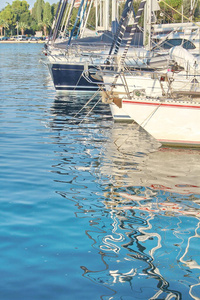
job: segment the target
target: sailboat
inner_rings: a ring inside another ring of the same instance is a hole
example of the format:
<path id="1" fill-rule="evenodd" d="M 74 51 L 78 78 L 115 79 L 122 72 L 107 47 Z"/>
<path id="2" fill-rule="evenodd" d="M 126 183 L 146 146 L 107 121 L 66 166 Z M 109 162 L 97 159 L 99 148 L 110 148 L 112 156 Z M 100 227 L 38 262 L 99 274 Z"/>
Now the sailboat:
<path id="1" fill-rule="evenodd" d="M 177 46 L 170 49 L 167 56 L 161 57 L 159 62 L 159 57 L 155 57 L 158 61 L 152 63 L 156 66 L 152 69 L 140 70 L 140 69 L 132 71 L 126 67 L 118 71 L 118 72 L 103 70 L 99 72 L 103 79 L 106 89 L 104 93 L 104 97 L 109 99 L 115 97 L 115 101 L 118 106 L 122 106 L 120 99 L 125 96 L 129 95 L 129 97 L 134 94 L 157 98 L 162 96 L 173 97 L 178 94 L 191 95 L 189 96 L 196 97 L 200 91 L 200 85 L 199 81 L 200 73 L 200 58 L 196 57 L 180 46 Z"/>
<path id="2" fill-rule="evenodd" d="M 124 85 L 119 85 L 118 89 L 124 88 L 124 90 L 121 97 L 111 94 L 104 100 L 111 103 L 111 110 L 114 117 L 116 112 L 115 108 L 123 110 L 124 114 L 129 116 L 129 118 L 137 123 L 158 141 L 163 145 L 167 145 L 196 147 L 200 147 L 200 87 L 199 80 L 200 72 L 198 60 L 189 56 L 190 60 L 186 61 L 186 56 L 183 51 L 181 58 L 181 52 L 185 49 L 175 48 L 171 52 L 171 57 L 178 60 L 180 65 L 185 66 L 185 70 L 177 72 L 173 70 L 169 70 L 165 73 L 153 72 L 135 72 L 131 74 L 124 74 Z M 115 85 L 117 80 L 123 74 L 115 75 Z M 189 70 L 189 64 L 192 60 L 190 73 Z M 125 87 L 127 92 L 125 93 Z"/>
<path id="3" fill-rule="evenodd" d="M 51 37 L 51 42 L 46 45 L 45 54 L 48 59 L 47 65 L 49 69 L 56 90 L 62 91 L 63 90 L 77 90 L 81 89 L 86 90 L 97 90 L 97 86 L 94 84 L 90 84 L 81 76 L 85 64 L 90 63 L 91 55 L 95 53 L 97 56 L 102 50 L 96 49 L 99 47 L 93 47 L 94 43 L 100 46 L 104 45 L 104 40 L 107 37 L 102 35 L 90 37 L 83 37 L 87 19 L 89 15 L 93 0 L 88 5 L 88 1 L 82 0 L 80 4 L 74 25 L 66 40 L 66 41 L 58 43 L 55 42 L 59 32 L 60 28 L 64 28 L 63 32 L 59 34 L 63 36 L 68 29 L 75 1 L 72 1 L 70 10 L 69 10 L 67 18 L 63 17 L 65 9 L 58 8 L 58 16 L 56 16 L 56 25 L 54 25 L 52 39 Z M 62 19 L 65 25 L 61 26 Z M 75 30 L 77 30 L 76 36 L 74 37 Z M 110 35 L 107 40 L 112 39 Z M 61 5 L 66 5 L 65 1 Z M 78 22 L 80 24 L 77 31 Z"/>
<path id="4" fill-rule="evenodd" d="M 199 59 L 193 56 L 180 46 L 171 49 L 169 55 L 174 64 L 172 69 L 168 67 L 160 71 L 156 70 L 149 72 L 142 72 L 138 70 L 131 72 L 124 67 L 124 64 L 130 43 L 129 42 L 120 60 L 117 72 L 112 72 L 111 76 L 113 76 L 108 94 L 108 87 L 104 99 L 111 104 L 111 110 L 114 117 L 116 116 L 115 111 L 115 107 L 119 110 L 123 112 L 125 116 L 129 116 L 129 118 L 137 123 L 158 141 L 163 145 L 167 145 L 193 147 L 200 147 L 200 86 L 199 82 L 200 70 L 200 63 Z"/>
<path id="5" fill-rule="evenodd" d="M 71 90 L 82 91 L 95 91 L 99 89 L 97 85 L 101 79 L 86 80 L 83 74 L 92 69 L 92 75 L 96 69 L 96 66 L 103 65 L 108 55 L 111 47 L 116 41 L 118 26 L 118 11 L 117 9 L 118 5 L 117 1 L 112 0 L 112 31 L 109 25 L 109 14 L 107 13 L 109 10 L 109 0 L 101 1 L 100 6 L 100 19 L 96 26 L 96 36 L 84 36 L 83 34 L 84 30 L 80 31 L 82 34 L 75 38 L 73 36 L 78 20 L 80 20 L 80 15 L 81 9 L 87 5 L 87 1 L 82 0 L 79 9 L 75 23 L 67 42 L 63 43 L 55 44 L 46 47 L 45 53 L 48 59 L 48 67 L 54 83 L 55 89 L 58 91 L 67 91 Z M 127 0 L 124 9 L 119 25 L 123 25 L 124 20 L 126 17 L 127 13 L 132 13 L 132 0 Z M 126 44 L 126 40 L 120 42 L 119 54 L 122 53 Z M 132 56 L 135 56 L 135 46 L 129 46 L 132 51 Z M 54 41 L 60 24 L 54 27 L 56 28 L 56 32 L 53 36 L 53 41 Z M 98 0 L 95 4 L 97 11 L 98 9 Z M 141 51 L 142 55 L 146 54 L 148 51 Z M 89 9 L 91 9 L 91 5 L 93 2 L 91 0 Z M 90 79 L 91 70 L 88 74 Z M 84 23 L 84 29 L 86 24 L 86 20 Z M 132 41 L 132 45 L 137 42 Z M 62 16 L 58 18 L 61 20 Z M 87 16 L 89 13 L 88 9 Z M 64 11 L 60 9 L 61 12 Z M 68 22 L 68 17 L 66 22 Z"/>
<path id="6" fill-rule="evenodd" d="M 181 45 L 183 39 L 187 43 L 191 45 L 190 52 L 197 54 L 200 54 L 200 22 L 194 22 L 193 20 L 195 9 L 197 5 L 198 1 L 196 0 L 190 0 L 190 10 L 189 17 L 184 16 L 183 12 L 184 8 L 182 3 L 182 12 L 175 11 L 177 15 L 178 13 L 181 17 L 181 22 L 177 23 L 164 23 L 160 22 L 159 24 L 152 24 L 152 40 L 155 45 L 159 43 L 160 44 L 163 40 L 169 43 L 168 45 L 172 44 L 172 46 L 176 46 Z M 165 7 L 171 8 L 170 7 L 169 3 L 165 3 Z M 163 16 L 165 12 L 161 14 L 161 21 Z M 189 9 L 189 2 L 188 7 Z M 167 49 L 167 44 L 166 47 Z"/>

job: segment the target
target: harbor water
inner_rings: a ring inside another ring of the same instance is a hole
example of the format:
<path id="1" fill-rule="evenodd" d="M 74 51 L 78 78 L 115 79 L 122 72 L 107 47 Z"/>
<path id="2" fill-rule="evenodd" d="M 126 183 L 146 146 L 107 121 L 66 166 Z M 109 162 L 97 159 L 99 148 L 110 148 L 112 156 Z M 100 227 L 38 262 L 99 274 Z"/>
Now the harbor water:
<path id="1" fill-rule="evenodd" d="M 102 103 L 99 94 L 84 107 L 92 95 L 80 93 L 56 94 L 47 67 L 40 60 L 46 61 L 42 52 L 43 44 L 8 44 L 0 43 L 0 237 L 0 300 L 79 300 L 184 299 L 200 299 L 200 151 L 191 149 L 160 148 L 158 143 L 135 124 L 114 123 L 111 116 L 109 106 Z"/>

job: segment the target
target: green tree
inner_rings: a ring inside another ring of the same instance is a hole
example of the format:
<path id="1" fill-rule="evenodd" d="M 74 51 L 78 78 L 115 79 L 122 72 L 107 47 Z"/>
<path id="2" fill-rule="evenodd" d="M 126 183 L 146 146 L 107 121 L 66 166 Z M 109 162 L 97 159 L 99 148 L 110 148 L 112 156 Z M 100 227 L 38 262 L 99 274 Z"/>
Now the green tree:
<path id="1" fill-rule="evenodd" d="M 4 30 L 3 35 L 6 36 L 6 29 L 9 29 L 9 24 L 5 21 L 3 21 L 3 25 L 2 23 L 3 27 Z"/>
<path id="2" fill-rule="evenodd" d="M 0 21 L 0 35 L 3 36 L 3 28 L 4 20 L 2 18 Z"/>
<path id="3" fill-rule="evenodd" d="M 96 8 L 94 7 L 92 7 L 89 15 L 88 20 L 86 27 L 91 30 L 95 30 L 96 22 Z"/>
<path id="4" fill-rule="evenodd" d="M 71 30 L 73 27 L 77 16 L 78 10 L 77 8 L 74 8 L 72 12 L 72 14 L 70 22 L 69 30 Z"/>
<path id="5" fill-rule="evenodd" d="M 37 21 L 38 25 L 40 23 L 42 23 L 43 18 L 43 14 L 44 0 L 37 0 L 34 5 L 32 12 L 33 18 Z"/>
<path id="6" fill-rule="evenodd" d="M 42 25 L 45 37 L 46 35 L 47 37 L 47 32 L 52 23 L 53 16 L 52 15 L 51 11 L 51 7 L 49 3 L 50 2 L 46 2 L 43 9 L 43 18 Z"/>
<path id="7" fill-rule="evenodd" d="M 43 21 L 47 19 L 51 21 L 52 21 L 53 15 L 52 17 L 51 7 L 49 3 L 50 2 L 46 2 L 43 7 Z"/>
<path id="8" fill-rule="evenodd" d="M 38 30 L 38 25 L 36 21 L 37 20 L 32 20 L 31 25 L 30 23 L 30 27 L 32 35 L 33 35 L 36 33 L 34 32 Z"/>
<path id="9" fill-rule="evenodd" d="M 200 19 L 200 2 L 199 0 L 196 4 L 194 11 L 194 19 L 195 21 L 199 21 Z"/>
<path id="10" fill-rule="evenodd" d="M 25 30 L 29 28 L 28 24 L 24 22 L 19 22 L 18 25 L 19 29 L 20 28 L 22 36 L 23 34 L 24 36 Z"/>
<path id="11" fill-rule="evenodd" d="M 14 16 L 11 5 L 9 4 L 8 4 L 5 9 L 1 11 L 0 15 L 0 19 L 1 19 L 9 25 L 12 25 L 14 17 Z"/>
<path id="12" fill-rule="evenodd" d="M 187 0 L 183 0 L 183 15 L 187 17 L 188 19 L 190 17 L 191 7 L 191 2 Z"/>
<path id="13" fill-rule="evenodd" d="M 11 8 L 13 12 L 14 16 L 15 14 L 16 21 L 19 21 L 20 19 L 21 14 L 29 12 L 29 4 L 25 1 L 16 0 L 14 1 L 13 2 Z"/>
<path id="14" fill-rule="evenodd" d="M 57 11 L 58 6 L 58 2 L 56 5 L 55 3 L 51 5 L 51 10 L 52 16 L 55 16 Z"/>
<path id="15" fill-rule="evenodd" d="M 36 0 L 33 7 L 32 12 L 29 9 L 29 5 L 26 0 L 13 0 L 12 5 L 8 4 L 5 7 L 0 13 L 0 18 L 1 22 L 7 23 L 11 31 L 16 31 L 16 22 L 26 24 L 26 28 L 23 30 L 30 28 L 29 32 L 33 33 L 41 28 L 46 32 L 51 24 L 57 9 L 58 3 L 50 6 L 49 2 L 45 2 L 44 0 Z M 0 34 L 4 27 L 0 23 Z"/>
<path id="16" fill-rule="evenodd" d="M 163 19 L 164 23 L 172 22 L 176 21 L 180 21 L 181 19 L 181 15 L 175 11 L 179 11 L 180 12 L 181 7 L 183 3 L 183 0 L 165 0 L 164 2 L 160 1 L 160 7 L 163 12 L 164 10 L 164 15 Z"/>
<path id="17" fill-rule="evenodd" d="M 32 18 L 30 14 L 29 8 L 29 4 L 24 0 L 14 0 L 11 6 L 9 3 L 1 12 L 0 15 L 0 19 L 1 19 L 8 23 L 11 32 L 16 31 L 16 22 L 22 22 L 27 24 L 27 26 L 31 24 Z"/>
<path id="18" fill-rule="evenodd" d="M 46 20 L 38 24 L 40 28 L 41 27 L 43 30 L 43 32 L 46 37 L 48 34 L 48 29 L 51 25 L 51 21 L 47 19 Z"/>

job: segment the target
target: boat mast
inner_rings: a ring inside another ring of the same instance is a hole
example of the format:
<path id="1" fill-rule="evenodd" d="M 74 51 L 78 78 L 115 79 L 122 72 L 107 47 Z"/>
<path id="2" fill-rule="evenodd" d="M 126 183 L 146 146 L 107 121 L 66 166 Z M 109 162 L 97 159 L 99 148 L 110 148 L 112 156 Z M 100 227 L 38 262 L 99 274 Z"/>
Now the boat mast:
<path id="1" fill-rule="evenodd" d="M 61 24 L 61 23 L 65 10 L 68 0 L 63 0 L 62 6 L 61 4 L 62 0 L 59 4 L 59 8 L 60 8 L 59 14 L 57 20 L 57 24 L 56 22 L 55 27 L 53 33 L 52 39 L 52 43 L 54 43 L 57 36 L 58 31 Z"/>
<path id="2" fill-rule="evenodd" d="M 69 12 L 66 20 L 64 30 L 63 31 L 65 35 L 67 31 L 69 26 L 73 10 L 75 2 L 75 0 L 74 0 L 72 1 L 71 2 Z"/>
<path id="3" fill-rule="evenodd" d="M 85 29 L 87 24 L 88 19 L 91 9 L 91 8 L 93 4 L 93 0 L 91 0 L 89 6 L 89 10 L 88 8 L 87 14 L 84 20 L 84 21 L 80 35 L 80 38 L 82 38 L 84 34 Z"/>
<path id="4" fill-rule="evenodd" d="M 143 40 L 143 44 L 147 50 L 150 50 L 151 48 L 151 26 L 152 8 L 152 2 L 151 0 L 147 0 L 146 3 L 144 10 L 144 31 Z"/>
<path id="5" fill-rule="evenodd" d="M 104 30 L 109 30 L 109 0 L 104 0 L 104 13 L 103 11 L 104 17 Z"/>
<path id="6" fill-rule="evenodd" d="M 85 20 L 85 19 L 87 15 L 86 16 L 86 11 L 88 4 L 88 0 L 86 0 L 85 4 L 84 2 L 84 7 L 82 7 L 80 17 L 80 23 L 77 31 L 76 38 L 79 36 L 79 37 L 83 35 L 83 27 Z"/>
<path id="7" fill-rule="evenodd" d="M 109 0 L 96 0 L 96 30 L 102 31 L 109 30 Z"/>
<path id="8" fill-rule="evenodd" d="M 48 37 L 48 44 L 49 42 L 52 37 L 55 27 L 57 23 L 58 14 L 62 3 L 62 0 L 60 0 L 58 4 L 57 10 L 55 15 L 54 18 L 50 33 Z"/>
<path id="9" fill-rule="evenodd" d="M 156 18 L 155 17 L 155 13 L 153 12 L 160 10 L 160 8 L 157 0 L 147 0 L 146 3 L 144 11 L 144 27 L 143 40 L 143 44 L 147 50 L 150 50 L 152 45 L 151 44 L 152 25 L 152 22 L 154 22 Z"/>
<path id="10" fill-rule="evenodd" d="M 196 2 L 196 0 L 191 0 L 190 9 L 190 18 L 192 22 L 193 12 L 194 14 L 194 9 Z"/>
<path id="11" fill-rule="evenodd" d="M 112 33 L 115 34 L 117 30 L 118 22 L 118 1 L 114 0 L 112 0 Z"/>
<path id="12" fill-rule="evenodd" d="M 82 8 L 84 4 L 84 0 L 82 0 L 79 7 L 75 22 L 73 28 L 72 28 L 70 36 L 68 42 L 68 46 L 70 45 L 71 41 L 72 38 L 78 22 L 80 19 Z"/>
<path id="13" fill-rule="evenodd" d="M 98 25 L 98 0 L 95 0 L 95 31 L 97 31 Z"/>

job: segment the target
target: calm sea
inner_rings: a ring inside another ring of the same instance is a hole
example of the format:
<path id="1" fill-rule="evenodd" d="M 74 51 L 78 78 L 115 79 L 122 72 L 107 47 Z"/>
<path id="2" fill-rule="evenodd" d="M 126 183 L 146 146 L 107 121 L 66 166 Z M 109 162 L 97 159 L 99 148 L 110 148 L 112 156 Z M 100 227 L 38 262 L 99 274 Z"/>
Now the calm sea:
<path id="1" fill-rule="evenodd" d="M 98 96 L 83 109 L 84 104 L 90 99 L 90 95 L 78 94 L 56 95 L 47 68 L 39 61 L 46 58 L 42 55 L 42 44 L 0 44 L 0 202 L 0 300 L 76 300 L 185 299 L 200 299 L 200 171 L 200 154 L 199 150 L 161 148 L 143 131 L 133 124 L 125 124 L 113 123 L 109 108 L 100 102 L 93 108 L 99 98 Z"/>

